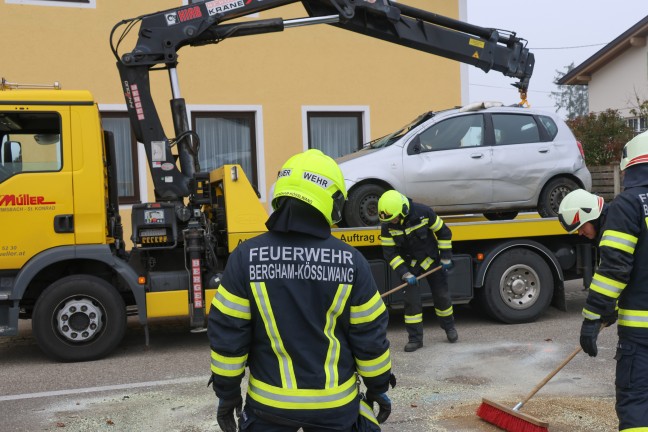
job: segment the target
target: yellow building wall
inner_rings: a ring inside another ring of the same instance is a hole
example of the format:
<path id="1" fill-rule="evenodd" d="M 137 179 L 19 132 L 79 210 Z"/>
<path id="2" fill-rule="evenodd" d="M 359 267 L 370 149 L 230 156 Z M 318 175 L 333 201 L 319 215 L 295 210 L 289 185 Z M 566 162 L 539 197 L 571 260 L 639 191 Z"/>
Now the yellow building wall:
<path id="1" fill-rule="evenodd" d="M 188 105 L 262 105 L 266 195 L 281 165 L 289 156 L 303 149 L 302 105 L 369 106 L 370 120 L 369 138 L 375 138 L 390 132 L 426 110 L 447 108 L 461 103 L 460 63 L 327 25 L 316 25 L 289 29 L 284 32 L 227 39 L 219 44 L 200 47 L 186 47 L 180 50 L 178 72 L 181 93 Z M 32 83 L 50 83 L 58 80 L 65 89 L 88 89 L 100 104 L 125 104 L 120 81 L 108 38 L 113 25 L 121 20 L 182 5 L 182 0 L 96 0 L 96 8 L 59 7 L 9 3 L 0 0 L 0 34 L 3 46 L 0 64 L 0 75 L 11 82 Z M 168 101 L 171 96 L 168 74 L 162 71 L 152 74 L 153 93 L 168 136 L 174 136 Z M 438 14 L 459 19 L 460 0 L 407 0 L 402 3 Z M 288 19 L 308 16 L 299 2 L 258 14 L 254 19 L 277 17 Z M 122 44 L 121 52 L 130 51 L 135 45 L 136 27 Z M 149 178 L 149 199 L 153 201 L 152 186 Z"/>

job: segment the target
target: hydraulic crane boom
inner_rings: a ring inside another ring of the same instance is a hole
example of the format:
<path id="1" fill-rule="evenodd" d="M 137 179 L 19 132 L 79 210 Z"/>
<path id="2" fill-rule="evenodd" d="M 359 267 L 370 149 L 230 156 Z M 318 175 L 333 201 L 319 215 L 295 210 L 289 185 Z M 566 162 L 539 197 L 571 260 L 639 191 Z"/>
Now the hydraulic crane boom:
<path id="1" fill-rule="evenodd" d="M 518 88 L 524 102 L 534 66 L 534 57 L 525 46 L 527 42 L 510 32 L 476 26 L 388 0 L 238 0 L 232 1 L 212 0 L 199 2 L 122 21 L 116 25 L 111 33 L 111 46 L 116 58 L 132 126 L 138 141 L 144 143 L 156 193 L 156 199 L 162 201 L 180 200 L 184 197 L 191 196 L 196 187 L 193 175 L 200 170 L 197 160 L 198 137 L 190 130 L 184 101 L 180 96 L 176 70 L 179 49 L 187 45 L 196 46 L 217 43 L 229 37 L 250 35 L 281 31 L 290 27 L 324 23 L 475 66 L 486 72 L 494 70 L 520 81 L 512 84 Z M 176 138 L 171 140 L 166 137 L 151 95 L 149 72 L 155 69 L 168 69 L 173 97 L 171 102 Z M 223 24 L 229 20 L 293 3 L 301 3 L 310 17 L 285 21 L 281 18 Z M 133 50 L 120 55 L 118 51 L 120 42 L 136 23 L 140 24 L 137 43 Z M 178 144 L 179 171 L 176 167 L 171 146 Z M 124 30 L 116 45 L 114 39 L 116 30 L 124 25 Z"/>

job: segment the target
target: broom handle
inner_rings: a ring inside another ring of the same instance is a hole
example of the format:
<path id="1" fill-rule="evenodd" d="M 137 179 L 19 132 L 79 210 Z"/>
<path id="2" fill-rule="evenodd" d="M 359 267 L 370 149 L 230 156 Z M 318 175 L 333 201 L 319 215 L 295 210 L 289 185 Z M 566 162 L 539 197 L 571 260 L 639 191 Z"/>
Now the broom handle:
<path id="1" fill-rule="evenodd" d="M 382 299 L 388 295 L 400 290 L 408 285 L 408 283 L 406 282 L 380 295 Z M 417 281 L 418 280 L 429 275 L 442 268 L 442 266 L 438 266 L 433 269 L 426 272 L 418 276 L 417 277 Z"/>
<path id="2" fill-rule="evenodd" d="M 532 398 L 537 392 L 563 368 L 583 349 L 579 346 L 553 370 L 541 381 L 532 389 L 526 397 L 513 408 L 513 410 L 517 411 L 522 408 L 522 406 Z M 600 327 L 599 331 L 605 327 L 603 323 Z"/>

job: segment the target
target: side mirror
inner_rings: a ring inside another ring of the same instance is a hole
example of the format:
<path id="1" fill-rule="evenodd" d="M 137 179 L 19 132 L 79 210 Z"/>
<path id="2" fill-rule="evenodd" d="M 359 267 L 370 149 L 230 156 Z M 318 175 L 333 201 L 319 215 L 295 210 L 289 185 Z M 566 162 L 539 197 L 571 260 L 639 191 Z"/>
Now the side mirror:
<path id="1" fill-rule="evenodd" d="M 20 142 L 16 141 L 7 141 L 2 143 L 2 147 L 1 151 L 2 157 L 2 165 L 8 168 L 11 168 L 11 171 L 16 172 L 22 171 L 22 147 Z"/>

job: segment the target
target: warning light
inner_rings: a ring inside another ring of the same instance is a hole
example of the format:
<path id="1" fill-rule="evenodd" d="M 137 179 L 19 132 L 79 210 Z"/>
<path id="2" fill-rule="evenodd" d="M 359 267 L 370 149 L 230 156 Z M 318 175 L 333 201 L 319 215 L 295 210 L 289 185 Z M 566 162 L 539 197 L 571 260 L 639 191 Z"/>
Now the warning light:
<path id="1" fill-rule="evenodd" d="M 481 262 L 482 261 L 484 260 L 484 254 L 482 253 L 478 253 L 476 256 L 477 261 Z"/>
<path id="2" fill-rule="evenodd" d="M 146 277 L 144 276 L 139 276 L 138 279 L 138 284 L 143 285 L 147 284 L 146 283 Z"/>

